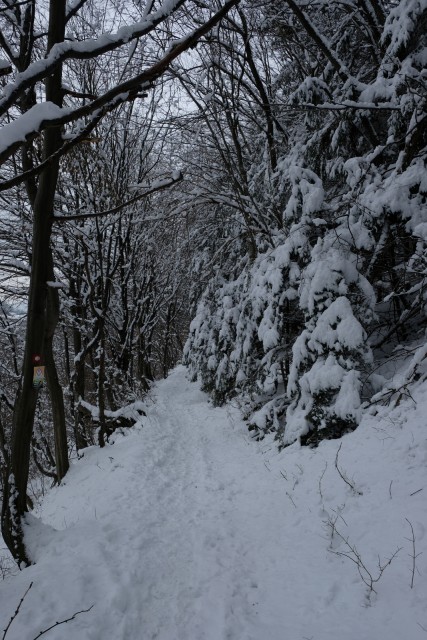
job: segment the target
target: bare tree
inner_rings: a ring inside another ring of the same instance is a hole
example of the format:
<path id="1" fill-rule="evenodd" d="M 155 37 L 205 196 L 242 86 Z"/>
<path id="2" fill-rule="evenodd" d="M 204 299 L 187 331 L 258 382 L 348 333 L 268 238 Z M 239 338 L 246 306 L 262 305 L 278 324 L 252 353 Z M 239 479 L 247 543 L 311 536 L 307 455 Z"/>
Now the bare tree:
<path id="1" fill-rule="evenodd" d="M 144 96 L 180 54 L 192 47 L 218 23 L 238 0 L 229 0 L 218 4 L 218 11 L 196 11 L 199 21 L 189 24 L 187 33 L 178 40 L 173 40 L 173 25 L 193 3 L 183 0 L 160 3 L 157 9 L 151 1 L 141 5 L 134 16 L 112 13 L 119 26 L 116 31 L 111 27 L 108 34 L 98 33 L 93 22 L 90 35 L 80 31 L 82 38 L 65 38 L 67 25 L 79 31 L 79 15 L 90 6 L 100 11 L 99 4 L 85 0 L 75 3 L 68 12 L 66 0 L 50 0 L 47 6 L 34 0 L 8 1 L 4 3 L 6 10 L 0 14 L 3 28 L 0 32 L 0 44 L 11 62 L 12 76 L 0 99 L 0 117 L 4 126 L 0 158 L 5 167 L 0 190 L 7 190 L 24 182 L 32 212 L 31 270 L 28 299 L 27 324 L 21 386 L 14 405 L 11 447 L 4 491 L 2 513 L 2 530 L 5 541 L 17 561 L 26 565 L 31 562 L 24 543 L 22 521 L 27 509 L 26 500 L 31 441 L 38 391 L 33 386 L 33 362 L 36 355 L 44 356 L 56 433 L 56 452 L 59 478 L 67 471 L 67 460 L 62 395 L 52 355 L 52 342 L 58 318 L 58 303 L 51 243 L 52 228 L 55 220 L 55 201 L 61 156 L 88 138 L 107 113 L 112 112 L 125 102 Z M 78 61 L 94 61 L 101 65 L 113 61 L 122 69 L 117 83 L 100 85 L 95 96 L 66 87 L 66 71 Z M 141 66 L 146 38 L 155 35 L 156 53 Z M 131 64 L 136 50 L 140 55 L 137 63 Z M 21 153 L 21 162 L 15 159 L 17 153 Z"/>

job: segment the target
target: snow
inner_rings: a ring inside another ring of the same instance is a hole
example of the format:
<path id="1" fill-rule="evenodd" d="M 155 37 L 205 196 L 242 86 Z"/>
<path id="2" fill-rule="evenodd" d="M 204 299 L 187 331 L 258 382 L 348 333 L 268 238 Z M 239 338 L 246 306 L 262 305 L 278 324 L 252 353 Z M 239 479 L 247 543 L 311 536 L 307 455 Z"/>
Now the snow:
<path id="1" fill-rule="evenodd" d="M 414 30 L 414 26 L 418 17 L 427 9 L 427 4 L 426 0 L 404 0 L 391 10 L 387 18 L 382 37 L 383 44 L 390 40 L 387 53 L 390 57 L 397 54 L 401 46 L 406 44 Z"/>
<path id="2" fill-rule="evenodd" d="M 66 108 L 61 108 L 51 102 L 46 102 L 32 106 L 26 113 L 21 115 L 18 119 L 3 126 L 1 130 L 0 154 L 8 150 L 7 149 L 18 142 L 23 142 L 32 134 L 38 131 L 45 121 L 54 120 L 70 113 L 70 109 Z"/>
<path id="3" fill-rule="evenodd" d="M 113 446 L 87 448 L 82 459 L 74 461 L 63 485 L 49 491 L 35 517 L 30 515 L 26 534 L 35 564 L 0 583 L 0 630 L 5 628 L 29 584 L 34 582 L 5 640 L 32 640 L 40 630 L 93 605 L 93 609 L 46 633 L 49 640 L 301 640 L 425 640 L 427 633 L 427 566 L 426 539 L 427 443 L 425 435 L 426 387 L 417 388 L 413 401 L 366 416 L 357 430 L 340 440 L 323 442 L 317 449 L 301 448 L 297 443 L 279 453 L 273 440 L 252 441 L 236 407 L 213 408 L 196 383 L 188 382 L 183 366 L 154 387 L 146 415 L 134 429 L 117 436 Z M 382 564 L 400 549 L 370 593 L 351 557 L 355 550 L 375 579 L 378 571 L 378 555 Z M 412 580 L 412 523 L 417 555 L 413 589 Z"/>

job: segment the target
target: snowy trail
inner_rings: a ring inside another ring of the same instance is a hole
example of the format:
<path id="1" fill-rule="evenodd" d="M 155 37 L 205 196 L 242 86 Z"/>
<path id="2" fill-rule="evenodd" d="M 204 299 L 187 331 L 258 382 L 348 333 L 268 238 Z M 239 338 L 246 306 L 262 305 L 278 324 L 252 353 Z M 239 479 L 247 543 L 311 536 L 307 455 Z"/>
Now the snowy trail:
<path id="1" fill-rule="evenodd" d="M 271 490 L 271 475 L 263 465 L 263 461 L 239 424 L 233 430 L 232 415 L 225 411 L 206 407 L 206 396 L 175 374 L 161 385 L 154 409 L 149 414 L 149 429 L 160 436 L 152 438 L 150 451 L 145 451 L 137 472 L 142 490 L 132 501 L 138 514 L 134 521 L 141 526 L 140 530 L 130 530 L 121 546 L 121 565 L 133 565 L 132 541 L 139 539 L 136 555 L 141 561 L 140 589 L 134 604 L 147 638 L 217 640 L 221 638 L 249 638 L 273 637 L 265 630 L 266 636 L 258 627 L 260 574 L 255 563 L 265 541 L 265 529 L 271 519 L 269 530 L 276 530 L 280 540 L 280 520 L 262 504 L 262 494 Z M 275 562 L 276 548 L 270 548 L 260 560 L 270 576 Z M 129 585 L 121 585 L 119 591 L 132 590 L 132 578 Z M 259 485 L 260 476 L 265 480 L 264 492 Z M 257 478 L 258 491 L 254 492 L 253 476 Z M 265 620 L 271 616 L 260 616 Z"/>
<path id="2" fill-rule="evenodd" d="M 375 567 L 379 551 L 384 558 L 408 536 L 406 516 L 415 524 L 419 552 L 425 545 L 425 528 L 420 517 L 421 494 L 414 496 L 410 512 L 406 496 L 421 485 L 421 477 L 410 475 L 427 462 L 427 445 L 415 446 L 414 433 L 405 434 L 399 449 L 390 448 L 390 465 L 378 471 L 378 450 L 384 458 L 387 446 L 396 446 L 393 439 L 377 439 L 377 429 L 347 438 L 340 462 L 351 472 L 365 455 L 364 474 L 355 474 L 364 495 L 353 495 L 333 467 L 338 443 L 327 443 L 315 451 L 294 447 L 279 455 L 274 444 L 253 442 L 235 408 L 213 408 L 196 384 L 186 381 L 184 367 L 178 367 L 168 379 L 157 384 L 143 424 L 101 451 L 97 446 L 86 450 L 83 459 L 73 464 L 64 484 L 48 493 L 38 515 L 43 522 L 32 519 L 27 534 L 36 564 L 0 586 L 0 632 L 5 627 L 30 581 L 35 582 L 5 640 L 33 640 L 40 630 L 92 605 L 92 610 L 46 633 L 48 640 L 387 640 L 424 639 L 426 585 L 419 591 L 408 589 L 410 546 L 389 569 L 382 589 L 371 603 L 366 601 L 366 590 L 353 564 L 328 552 L 327 514 L 340 514 L 339 525 L 356 539 L 367 563 Z M 393 513 L 388 506 L 390 471 L 393 475 Z"/>

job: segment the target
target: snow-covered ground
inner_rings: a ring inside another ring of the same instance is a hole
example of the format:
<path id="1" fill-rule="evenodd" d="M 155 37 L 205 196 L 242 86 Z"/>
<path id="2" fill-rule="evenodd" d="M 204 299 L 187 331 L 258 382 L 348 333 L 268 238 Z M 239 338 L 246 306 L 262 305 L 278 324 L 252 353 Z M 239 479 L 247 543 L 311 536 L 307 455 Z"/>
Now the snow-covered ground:
<path id="1" fill-rule="evenodd" d="M 418 390 L 417 405 L 409 402 L 397 409 L 366 418 L 357 431 L 339 441 L 323 442 L 316 451 L 294 445 L 279 453 L 273 441 L 253 442 L 234 407 L 213 408 L 196 384 L 187 381 L 184 368 L 179 366 L 168 379 L 155 385 L 146 416 L 137 427 L 103 450 L 93 447 L 85 451 L 83 459 L 74 463 L 63 485 L 51 491 L 37 513 L 43 523 L 30 516 L 28 537 L 35 565 L 0 583 L 0 634 L 6 626 L 29 584 L 33 584 L 7 634 L 6 640 L 33 640 L 41 630 L 82 610 L 92 608 L 42 636 L 56 640 L 427 640 L 427 440 L 426 436 L 427 390 Z M 371 591 L 367 585 L 381 573 L 378 563 L 385 569 Z"/>

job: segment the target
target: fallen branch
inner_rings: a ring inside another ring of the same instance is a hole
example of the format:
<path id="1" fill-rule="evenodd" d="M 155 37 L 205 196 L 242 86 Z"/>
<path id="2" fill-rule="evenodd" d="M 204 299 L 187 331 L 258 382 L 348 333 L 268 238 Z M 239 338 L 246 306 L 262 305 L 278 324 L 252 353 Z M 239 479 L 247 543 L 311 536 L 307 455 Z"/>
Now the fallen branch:
<path id="1" fill-rule="evenodd" d="M 377 593 L 374 587 L 380 580 L 385 570 L 400 551 L 402 547 L 398 547 L 394 553 L 386 561 L 382 561 L 378 555 L 378 566 L 375 575 L 373 570 L 368 568 L 360 553 L 354 544 L 350 543 L 349 538 L 344 536 L 336 527 L 336 519 L 329 518 L 326 524 L 331 528 L 332 536 L 338 537 L 344 545 L 345 549 L 344 551 L 335 550 L 330 548 L 328 550 L 335 555 L 347 558 L 356 565 L 360 577 L 363 582 L 368 588 L 368 600 L 372 593 Z"/>

